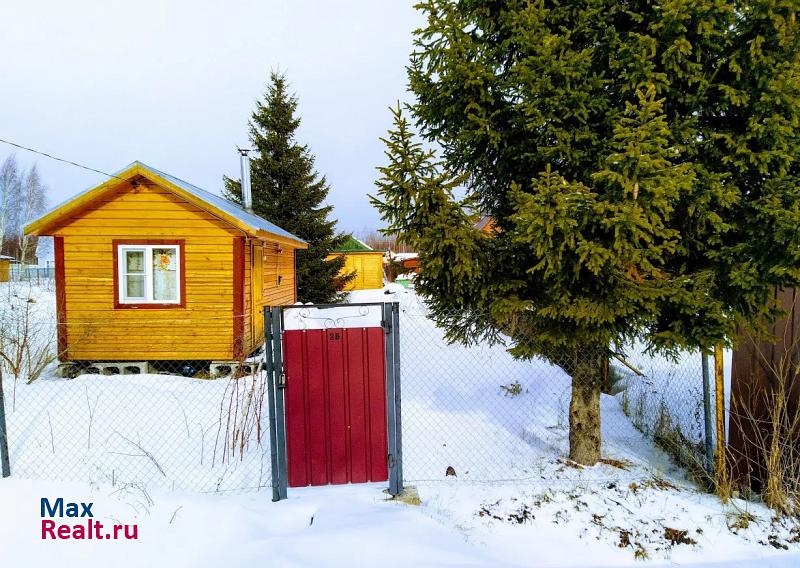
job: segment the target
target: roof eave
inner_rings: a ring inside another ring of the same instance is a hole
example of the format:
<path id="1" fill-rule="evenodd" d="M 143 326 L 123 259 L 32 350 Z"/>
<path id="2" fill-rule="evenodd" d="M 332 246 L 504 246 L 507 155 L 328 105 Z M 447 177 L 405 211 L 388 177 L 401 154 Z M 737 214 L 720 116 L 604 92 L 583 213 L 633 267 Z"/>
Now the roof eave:
<path id="1" fill-rule="evenodd" d="M 272 241 L 295 249 L 307 249 L 308 245 L 305 241 L 292 239 L 253 227 L 209 203 L 159 175 L 137 161 L 102 183 L 89 189 L 49 211 L 42 216 L 24 226 L 23 230 L 27 235 L 40 236 L 49 234 L 49 230 L 56 226 L 60 220 L 96 200 L 99 194 L 121 182 L 127 182 L 138 175 L 145 177 L 156 177 L 159 184 L 180 197 L 238 229 L 247 235 L 256 238 Z"/>
<path id="2" fill-rule="evenodd" d="M 90 188 L 61 204 L 55 207 L 40 217 L 32 221 L 23 227 L 24 234 L 32 236 L 36 236 L 49 235 L 48 230 L 57 224 L 59 220 L 71 213 L 87 205 L 95 200 L 97 195 L 122 181 L 123 176 L 137 175 L 140 169 L 135 162 L 119 173 L 98 185 Z"/>
<path id="3" fill-rule="evenodd" d="M 287 246 L 294 249 L 308 249 L 308 243 L 302 240 L 295 240 L 263 230 L 257 230 L 253 235 L 260 239 L 278 243 L 280 245 Z"/>

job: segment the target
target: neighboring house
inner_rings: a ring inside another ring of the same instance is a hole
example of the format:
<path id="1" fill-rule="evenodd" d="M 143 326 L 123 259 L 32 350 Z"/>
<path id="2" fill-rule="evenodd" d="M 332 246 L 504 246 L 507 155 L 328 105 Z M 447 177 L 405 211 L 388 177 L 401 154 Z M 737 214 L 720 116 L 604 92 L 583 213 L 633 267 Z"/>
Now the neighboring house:
<path id="1" fill-rule="evenodd" d="M 8 282 L 10 279 L 10 265 L 14 258 L 10 256 L 0 255 L 0 282 Z"/>
<path id="2" fill-rule="evenodd" d="M 418 253 L 391 253 L 390 259 L 399 264 L 401 268 L 400 273 L 403 274 L 419 274 L 420 270 L 419 256 Z"/>
<path id="3" fill-rule="evenodd" d="M 25 227 L 27 235 L 53 235 L 56 278 L 59 358 L 63 361 L 111 361 L 198 360 L 235 361 L 253 352 L 263 341 L 263 306 L 289 304 L 295 301 L 295 250 L 308 247 L 302 239 L 218 196 L 136 161 L 105 182 L 59 205 Z"/>
<path id="4" fill-rule="evenodd" d="M 498 230 L 495 222 L 493 218 L 489 215 L 482 215 L 479 220 L 475 223 L 474 228 L 486 233 L 492 233 Z"/>
<path id="5" fill-rule="evenodd" d="M 383 263 L 384 251 L 373 249 L 360 240 L 350 236 L 346 242 L 329 257 L 344 256 L 345 262 L 341 274 L 345 275 L 355 272 L 355 277 L 345 285 L 344 290 L 355 290 L 378 289 L 383 288 Z"/>
<path id="6" fill-rule="evenodd" d="M 53 237 L 41 237 L 37 239 L 36 253 L 35 254 L 38 268 L 49 268 L 54 266 L 54 252 Z"/>

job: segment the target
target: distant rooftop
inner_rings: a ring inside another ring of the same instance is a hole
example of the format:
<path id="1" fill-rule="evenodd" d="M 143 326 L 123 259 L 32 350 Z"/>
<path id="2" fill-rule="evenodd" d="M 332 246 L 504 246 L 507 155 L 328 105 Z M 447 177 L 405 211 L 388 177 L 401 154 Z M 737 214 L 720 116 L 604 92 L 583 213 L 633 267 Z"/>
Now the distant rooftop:
<path id="1" fill-rule="evenodd" d="M 349 236 L 342 246 L 338 247 L 334 252 L 384 252 L 372 248 L 362 241 L 352 236 Z"/>
<path id="2" fill-rule="evenodd" d="M 480 219 L 475 223 L 474 227 L 479 230 L 488 230 L 494 223 L 493 218 L 489 215 L 481 215 Z"/>

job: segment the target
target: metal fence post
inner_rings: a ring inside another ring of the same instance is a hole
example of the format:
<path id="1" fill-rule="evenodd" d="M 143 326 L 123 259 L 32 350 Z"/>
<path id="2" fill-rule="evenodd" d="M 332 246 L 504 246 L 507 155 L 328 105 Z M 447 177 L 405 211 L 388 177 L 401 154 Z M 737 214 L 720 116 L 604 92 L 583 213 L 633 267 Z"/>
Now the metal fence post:
<path id="1" fill-rule="evenodd" d="M 715 373 L 715 395 L 716 417 L 716 455 L 715 474 L 717 493 L 723 497 L 727 489 L 726 443 L 724 396 L 724 382 L 723 349 L 721 344 L 716 344 L 714 351 Z"/>
<path id="2" fill-rule="evenodd" d="M 287 499 L 288 477 L 288 472 L 285 418 L 285 390 L 286 386 L 282 355 L 282 308 L 273 306 L 271 319 L 272 327 L 272 347 L 274 367 L 276 426 L 276 444 L 278 463 L 279 499 Z"/>
<path id="3" fill-rule="evenodd" d="M 278 458 L 277 429 L 276 395 L 275 382 L 275 371 L 274 356 L 272 346 L 272 330 L 271 319 L 272 315 L 269 307 L 264 307 L 264 319 L 265 353 L 268 387 L 267 385 L 268 397 L 268 402 L 269 428 L 271 463 L 272 491 L 272 501 L 276 501 L 280 500 L 280 483 L 279 479 L 280 473 Z"/>
<path id="4" fill-rule="evenodd" d="M 714 480 L 714 453 L 713 430 L 713 421 L 711 397 L 711 383 L 708 360 L 708 356 L 701 350 L 703 387 L 704 426 L 705 468 L 710 480 Z"/>
<path id="5" fill-rule="evenodd" d="M 4 478 L 10 476 L 10 459 L 8 445 L 8 441 L 6 420 L 4 395 L 2 381 L 3 379 L 1 370 L 0 372 L 0 470 Z"/>
<path id="6" fill-rule="evenodd" d="M 400 343 L 399 306 L 398 302 L 391 303 L 392 323 L 392 331 L 394 366 L 394 390 L 396 430 L 397 473 L 397 479 L 399 490 L 401 493 L 403 489 L 403 459 L 402 436 L 402 409 L 401 386 Z"/>
<path id="7" fill-rule="evenodd" d="M 397 448 L 397 426 L 395 390 L 394 355 L 394 343 L 393 338 L 396 331 L 392 315 L 392 309 L 391 304 L 385 302 L 382 306 L 382 319 L 385 335 L 385 375 L 387 410 L 388 463 L 389 471 L 389 493 L 394 496 L 400 495 L 402 491 L 402 480 L 398 475 L 399 462 Z"/>

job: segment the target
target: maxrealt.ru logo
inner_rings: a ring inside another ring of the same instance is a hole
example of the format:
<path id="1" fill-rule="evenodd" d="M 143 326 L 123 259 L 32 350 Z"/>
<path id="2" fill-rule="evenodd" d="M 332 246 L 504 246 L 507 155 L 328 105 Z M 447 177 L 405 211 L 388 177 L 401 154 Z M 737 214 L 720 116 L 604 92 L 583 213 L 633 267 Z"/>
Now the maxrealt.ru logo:
<path id="1" fill-rule="evenodd" d="M 58 497 L 52 502 L 47 498 L 42 498 L 40 512 L 42 518 L 41 533 L 42 540 L 53 539 L 96 540 L 111 539 L 118 540 L 122 539 L 133 540 L 138 539 L 138 525 L 116 524 L 106 526 L 101 522 L 94 519 L 92 509 L 93 503 L 77 502 L 65 502 L 63 498 Z M 81 521 L 73 524 L 53 521 L 52 518 L 82 519 Z"/>

